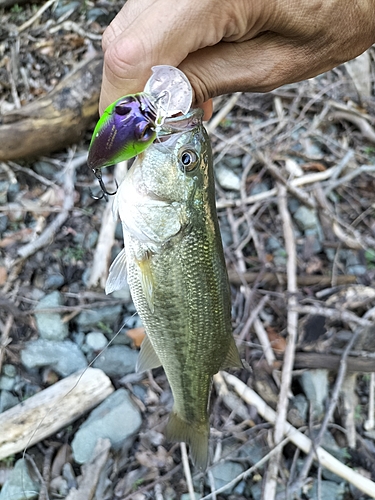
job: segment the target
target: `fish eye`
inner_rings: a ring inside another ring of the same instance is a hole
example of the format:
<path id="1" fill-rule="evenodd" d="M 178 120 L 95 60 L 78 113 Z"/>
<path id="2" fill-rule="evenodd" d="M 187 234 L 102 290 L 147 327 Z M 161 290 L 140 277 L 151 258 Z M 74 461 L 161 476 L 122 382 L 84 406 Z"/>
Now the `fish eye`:
<path id="1" fill-rule="evenodd" d="M 183 172 L 190 172 L 195 169 L 198 163 L 198 156 L 196 152 L 192 150 L 188 149 L 190 150 L 184 150 L 180 155 L 179 164 L 180 162 L 180 167 Z"/>

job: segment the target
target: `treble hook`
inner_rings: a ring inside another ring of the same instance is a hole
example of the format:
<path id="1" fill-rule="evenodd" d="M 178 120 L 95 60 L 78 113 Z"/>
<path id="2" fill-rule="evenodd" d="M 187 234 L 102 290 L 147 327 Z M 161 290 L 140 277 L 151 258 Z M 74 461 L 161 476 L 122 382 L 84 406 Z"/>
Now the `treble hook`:
<path id="1" fill-rule="evenodd" d="M 100 200 L 104 198 L 107 202 L 108 200 L 108 196 L 112 196 L 116 194 L 117 192 L 118 184 L 116 178 L 115 180 L 116 186 L 116 190 L 113 192 L 108 192 L 103 180 L 100 169 L 92 169 L 93 172 L 96 178 L 98 179 L 100 187 L 102 191 L 101 195 L 99 196 L 95 196 L 91 191 L 91 194 L 92 198 L 96 200 Z"/>

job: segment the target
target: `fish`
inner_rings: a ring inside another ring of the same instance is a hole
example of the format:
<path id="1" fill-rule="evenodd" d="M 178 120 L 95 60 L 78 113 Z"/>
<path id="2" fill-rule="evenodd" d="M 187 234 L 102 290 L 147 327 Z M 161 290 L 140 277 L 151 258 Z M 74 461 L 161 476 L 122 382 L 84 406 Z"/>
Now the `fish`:
<path id="1" fill-rule="evenodd" d="M 89 168 L 94 171 L 134 157 L 143 151 L 155 140 L 157 133 L 157 110 L 152 98 L 147 93 L 142 92 L 128 95 L 122 97 L 107 107 L 102 116 L 97 123 L 94 130 L 89 148 L 87 163 Z"/>
<path id="2" fill-rule="evenodd" d="M 106 286 L 106 294 L 119 289 L 128 281 L 133 301 L 145 328 L 146 335 L 142 343 L 136 370 L 141 371 L 163 366 L 175 401 L 165 429 L 166 439 L 188 444 L 193 462 L 199 469 L 206 469 L 209 452 L 209 400 L 213 375 L 222 369 L 243 367 L 232 333 L 230 290 L 216 210 L 212 155 L 209 137 L 202 124 L 202 110 L 195 109 L 187 115 L 171 119 L 172 128 L 163 140 L 162 136 L 137 157 L 118 189 L 114 202 L 114 210 L 122 222 L 124 238 L 124 247 L 111 266 Z"/>

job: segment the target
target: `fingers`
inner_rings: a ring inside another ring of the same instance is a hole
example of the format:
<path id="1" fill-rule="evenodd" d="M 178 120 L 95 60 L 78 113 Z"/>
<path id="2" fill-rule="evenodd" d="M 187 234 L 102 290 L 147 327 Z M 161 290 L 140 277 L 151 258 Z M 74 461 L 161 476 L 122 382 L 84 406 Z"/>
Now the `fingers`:
<path id="1" fill-rule="evenodd" d="M 186 74 L 192 85 L 194 92 L 196 105 L 200 105 L 209 99 L 222 94 L 239 91 L 258 92 L 265 92 L 270 91 L 282 85 L 307 79 L 329 70 L 351 58 L 358 55 L 375 41 L 367 39 L 363 44 L 357 44 L 355 53 L 348 54 L 343 45 L 339 47 L 324 43 L 323 39 L 310 41 L 302 43 L 275 33 L 265 33 L 253 39 L 240 43 L 233 42 L 229 43 L 222 42 L 213 47 L 207 47 L 191 54 L 178 67 Z"/>

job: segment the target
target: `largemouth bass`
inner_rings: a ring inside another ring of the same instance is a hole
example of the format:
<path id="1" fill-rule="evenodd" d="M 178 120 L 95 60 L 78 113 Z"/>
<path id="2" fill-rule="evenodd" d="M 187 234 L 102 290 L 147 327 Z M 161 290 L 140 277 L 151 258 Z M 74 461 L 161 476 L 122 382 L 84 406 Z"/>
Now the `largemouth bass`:
<path id="1" fill-rule="evenodd" d="M 167 439 L 189 443 L 193 462 L 202 469 L 207 466 L 209 429 L 208 405 L 213 375 L 221 369 L 242 366 L 231 331 L 231 299 L 216 211 L 212 157 L 209 139 L 201 121 L 202 110 L 193 110 L 189 115 L 171 120 L 172 130 L 180 130 L 153 144 L 137 158 L 116 193 L 115 208 L 122 222 L 125 247 L 111 267 L 106 289 L 107 293 L 123 287 L 126 274 L 135 306 L 143 322 L 147 334 L 142 344 L 138 365 L 138 371 L 163 366 L 174 396 L 174 405 L 165 430 Z"/>

